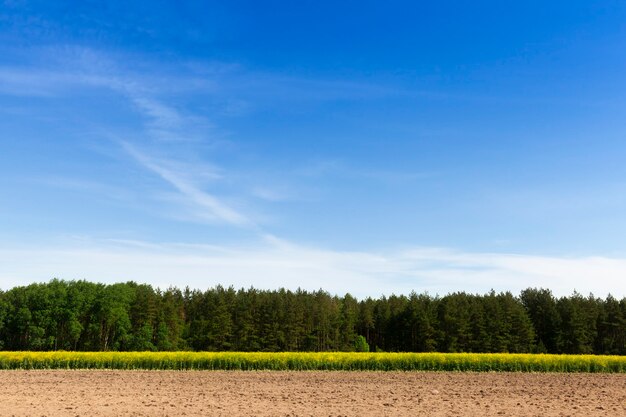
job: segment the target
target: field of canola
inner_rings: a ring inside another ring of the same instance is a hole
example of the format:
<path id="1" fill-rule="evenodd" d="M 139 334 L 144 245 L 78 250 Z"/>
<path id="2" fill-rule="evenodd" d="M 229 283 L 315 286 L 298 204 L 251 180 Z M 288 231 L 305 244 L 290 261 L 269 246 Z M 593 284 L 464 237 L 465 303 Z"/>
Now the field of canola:
<path id="1" fill-rule="evenodd" d="M 626 372 L 626 356 L 519 354 L 434 353 L 367 353 L 333 352 L 306 353 L 298 352 L 94 352 L 73 352 L 55 351 L 51 352 L 0 352 L 0 369 L 134 369 L 169 370 L 341 370 L 364 371 L 468 371 L 481 372 L 498 371 L 531 372 Z"/>

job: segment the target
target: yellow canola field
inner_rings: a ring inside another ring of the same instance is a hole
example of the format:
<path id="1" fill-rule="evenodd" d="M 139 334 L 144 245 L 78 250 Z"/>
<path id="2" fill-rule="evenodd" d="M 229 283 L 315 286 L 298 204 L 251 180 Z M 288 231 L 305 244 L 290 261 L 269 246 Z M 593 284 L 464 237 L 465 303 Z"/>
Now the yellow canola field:
<path id="1" fill-rule="evenodd" d="M 56 351 L 52 352 L 0 352 L 0 369 L 142 369 L 165 370 L 314 370 L 389 371 L 506 371 L 537 372 L 626 372 L 626 356 L 522 354 L 434 353 L 365 353 L 343 352 L 75 352 Z"/>

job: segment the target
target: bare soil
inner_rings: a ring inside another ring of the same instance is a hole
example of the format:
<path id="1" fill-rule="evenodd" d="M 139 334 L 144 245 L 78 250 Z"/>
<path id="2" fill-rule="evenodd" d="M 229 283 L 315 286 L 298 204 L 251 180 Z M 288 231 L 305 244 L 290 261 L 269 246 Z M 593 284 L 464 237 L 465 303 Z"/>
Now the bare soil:
<path id="1" fill-rule="evenodd" d="M 111 371 L 53 370 L 49 371 L 0 371 L 0 416 L 288 416 L 583 416 L 626 416 L 626 374 L 535 374 L 513 373 L 326 372 L 156 371 Z"/>

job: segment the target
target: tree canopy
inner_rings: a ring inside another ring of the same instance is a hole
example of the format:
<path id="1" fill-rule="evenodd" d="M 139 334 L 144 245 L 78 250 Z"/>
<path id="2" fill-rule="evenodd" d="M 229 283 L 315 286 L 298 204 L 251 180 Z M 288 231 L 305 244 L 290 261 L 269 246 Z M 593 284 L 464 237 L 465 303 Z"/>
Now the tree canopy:
<path id="1" fill-rule="evenodd" d="M 518 297 L 508 292 L 479 295 L 458 292 L 441 297 L 415 293 L 359 300 L 349 294 L 337 296 L 324 291 L 236 289 L 217 286 L 204 291 L 178 288 L 156 289 L 149 285 L 130 282 L 107 285 L 82 281 L 52 281 L 13 288 L 0 294 L 0 350 L 155 351 L 195 350 L 203 351 L 350 351 L 368 346 L 372 351 L 453 352 L 522 352 L 626 354 L 626 299 L 618 300 L 611 296 L 604 299 L 577 294 L 557 298 L 547 289 L 526 288 Z"/>

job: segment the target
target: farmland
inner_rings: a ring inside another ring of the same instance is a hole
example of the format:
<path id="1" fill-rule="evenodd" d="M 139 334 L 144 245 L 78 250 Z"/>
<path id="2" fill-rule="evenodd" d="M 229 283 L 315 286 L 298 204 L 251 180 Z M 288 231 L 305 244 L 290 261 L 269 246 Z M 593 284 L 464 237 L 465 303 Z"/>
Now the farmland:
<path id="1" fill-rule="evenodd" d="M 136 369 L 159 370 L 293 370 L 300 371 L 323 370 L 346 371 L 425 371 L 518 372 L 576 372 L 599 373 L 626 373 L 626 356 L 564 355 L 533 354 L 403 353 L 307 352 L 91 352 L 0 352 L 0 369 Z"/>
<path id="2" fill-rule="evenodd" d="M 507 373 L 437 372 L 287 372 L 283 371 L 263 372 L 216 371 L 210 372 L 85 370 L 55 370 L 13 371 L 0 371 L 0 399 L 2 403 L 1 415 L 34 416 L 116 416 L 123 415 L 146 416 L 340 416 L 499 416 L 503 415 L 528 416 L 610 416 L 626 415 L 626 374 Z"/>

